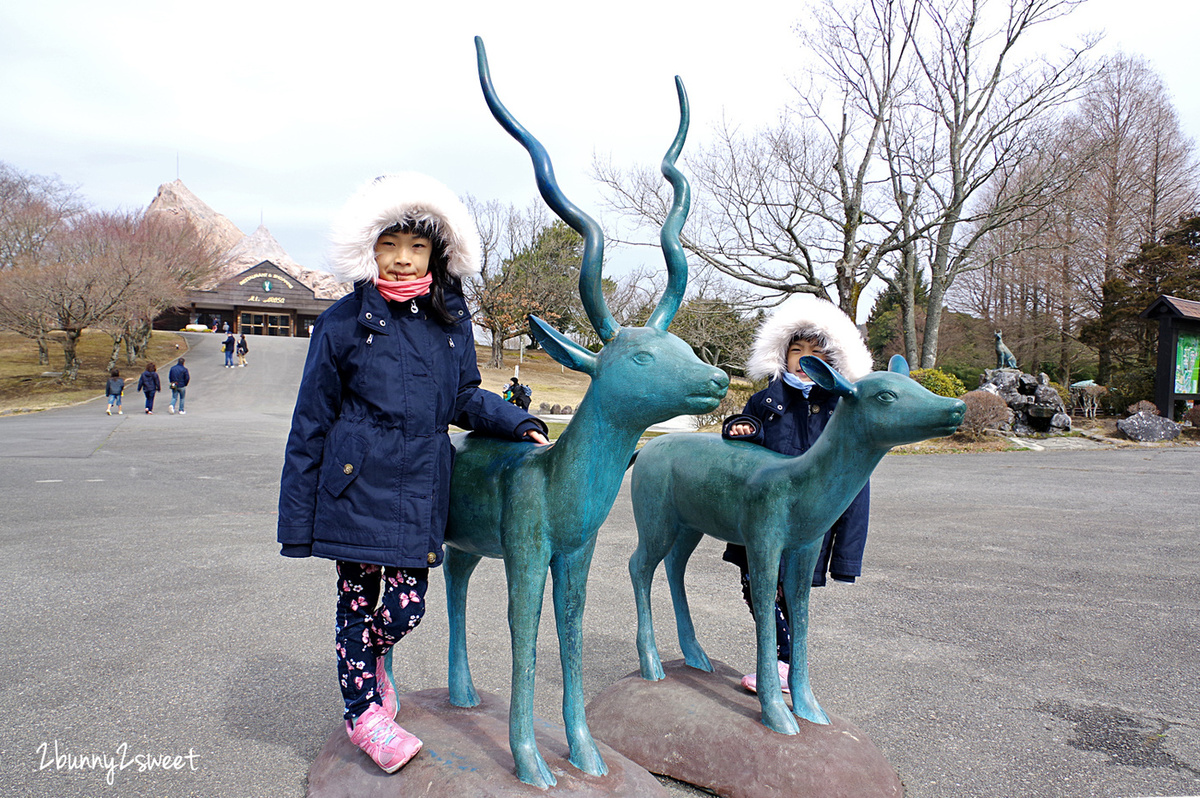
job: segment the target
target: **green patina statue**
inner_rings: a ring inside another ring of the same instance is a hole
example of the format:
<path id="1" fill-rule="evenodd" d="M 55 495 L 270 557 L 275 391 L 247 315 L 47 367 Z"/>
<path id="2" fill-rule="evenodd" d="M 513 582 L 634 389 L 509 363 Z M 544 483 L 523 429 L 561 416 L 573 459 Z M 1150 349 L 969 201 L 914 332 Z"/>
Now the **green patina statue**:
<path id="1" fill-rule="evenodd" d="M 659 681 L 664 675 L 655 641 L 649 596 L 654 572 L 664 557 L 681 646 L 687 665 L 712 672 L 712 665 L 696 638 L 683 583 L 687 560 L 704 535 L 746 546 L 757 634 L 757 685 L 764 724 L 776 732 L 795 735 L 799 726 L 784 702 L 776 662 L 774 604 L 782 564 L 784 593 L 792 625 L 791 667 L 788 679 L 795 715 L 818 724 L 830 722 L 810 689 L 806 654 L 809 596 L 812 576 L 825 532 L 862 489 L 876 465 L 892 446 L 951 434 L 963 420 L 964 402 L 933 394 L 910 378 L 908 365 L 901 356 L 893 357 L 888 372 L 871 372 L 853 385 L 819 358 L 802 357 L 802 368 L 818 385 L 842 397 L 823 432 L 808 452 L 792 457 L 749 442 L 723 439 L 719 434 L 672 434 L 654 439 L 640 450 L 633 470 L 632 498 L 640 542 L 629 563 L 638 613 L 637 644 L 642 678 Z"/>
<path id="2" fill-rule="evenodd" d="M 587 774 L 602 775 L 608 771 L 586 724 L 581 675 L 581 625 L 588 572 L 598 530 L 612 506 L 640 436 L 648 426 L 681 414 L 697 414 L 713 410 L 729 387 L 725 373 L 701 362 L 686 343 L 666 331 L 680 304 L 687 281 L 686 260 L 678 239 L 689 205 L 689 185 L 675 166 L 688 128 L 688 108 L 682 83 L 676 79 L 681 116 L 678 132 L 661 166 L 674 191 L 674 202 L 660 234 L 669 277 L 663 297 L 644 328 L 619 327 L 605 305 L 601 289 L 603 235 L 596 223 L 564 197 L 557 185 L 547 152 L 500 103 L 492 86 L 482 40 L 476 39 L 481 86 L 494 117 L 530 152 L 540 192 L 549 206 L 585 239 L 579 291 L 588 316 L 604 346 L 599 353 L 590 352 L 532 316 L 532 330 L 540 345 L 561 365 L 590 375 L 592 382 L 571 423 L 551 447 L 536 447 L 469 434 L 457 435 L 445 566 L 450 628 L 449 685 L 451 703 L 466 707 L 479 704 L 467 661 L 465 626 L 466 598 L 470 575 L 482 557 L 503 558 L 508 584 L 508 616 L 512 641 L 510 744 L 519 779 L 543 788 L 557 783 L 537 748 L 534 736 L 533 704 L 537 633 L 547 572 L 553 576 L 553 597 L 564 683 L 563 718 L 570 749 L 569 761 Z"/>

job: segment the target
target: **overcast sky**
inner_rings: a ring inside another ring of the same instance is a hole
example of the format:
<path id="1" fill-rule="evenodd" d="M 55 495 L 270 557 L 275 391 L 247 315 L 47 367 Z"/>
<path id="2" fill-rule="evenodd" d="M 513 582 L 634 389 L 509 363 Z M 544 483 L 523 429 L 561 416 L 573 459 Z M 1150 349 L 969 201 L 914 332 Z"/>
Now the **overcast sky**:
<path id="1" fill-rule="evenodd" d="M 599 211 L 588 169 L 594 152 L 622 164 L 658 164 L 678 124 L 672 76 L 684 77 L 694 116 L 687 151 L 693 151 L 722 117 L 752 128 L 773 119 L 790 98 L 790 81 L 804 66 L 794 27 L 814 0 L 695 2 L 669 13 L 650 0 L 605 0 L 601 2 L 342 2 L 315 7 L 248 0 L 203 2 L 40 0 L 0 3 L 0 158 L 28 173 L 60 175 L 98 208 L 143 208 L 162 184 L 180 177 L 195 194 L 250 234 L 262 220 L 293 258 L 308 267 L 322 267 L 328 219 L 360 182 L 383 172 L 414 169 L 436 176 L 458 192 L 526 204 L 536 193 L 527 156 L 490 118 L 478 87 L 472 37 L 481 34 L 487 45 L 494 81 L 504 103 L 549 148 L 563 190 L 587 211 Z M 1163 77 L 1190 137 L 1200 137 L 1200 87 L 1195 39 L 1200 26 L 1200 4 L 1193 0 L 1090 0 L 1044 36 L 1047 46 L 1092 31 L 1106 33 L 1103 49 L 1144 54 Z"/>

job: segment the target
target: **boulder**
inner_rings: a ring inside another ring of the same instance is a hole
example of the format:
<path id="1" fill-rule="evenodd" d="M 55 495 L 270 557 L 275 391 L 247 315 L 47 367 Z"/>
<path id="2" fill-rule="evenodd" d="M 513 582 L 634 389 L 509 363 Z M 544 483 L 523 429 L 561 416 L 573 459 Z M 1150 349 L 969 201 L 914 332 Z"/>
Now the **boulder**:
<path id="1" fill-rule="evenodd" d="M 1130 439 L 1139 442 L 1155 442 L 1171 440 L 1179 436 L 1181 428 L 1179 424 L 1160 416 L 1144 412 L 1140 412 L 1116 423 L 1118 429 Z"/>

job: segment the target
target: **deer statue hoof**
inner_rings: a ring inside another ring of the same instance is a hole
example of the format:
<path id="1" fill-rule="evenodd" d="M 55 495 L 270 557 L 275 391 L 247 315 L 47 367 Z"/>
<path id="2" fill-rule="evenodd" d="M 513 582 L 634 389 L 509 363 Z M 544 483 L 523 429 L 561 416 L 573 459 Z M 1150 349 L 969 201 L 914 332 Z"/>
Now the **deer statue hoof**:
<path id="1" fill-rule="evenodd" d="M 819 705 L 810 688 L 806 686 L 800 693 L 799 697 L 793 692 L 793 711 L 796 716 L 820 725 L 829 725 L 830 721 L 828 716 Z"/>
<path id="2" fill-rule="evenodd" d="M 555 786 L 557 781 L 543 758 L 535 747 L 531 746 L 513 747 L 516 766 L 516 774 L 519 780 L 532 786 L 544 789 Z"/>
<path id="3" fill-rule="evenodd" d="M 590 775 L 599 777 L 608 774 L 608 769 L 594 741 L 589 735 L 588 740 L 577 746 L 572 746 L 568 760 L 573 765 L 581 771 Z"/>
<path id="4" fill-rule="evenodd" d="M 788 735 L 796 735 L 799 731 L 799 724 L 783 702 L 781 701 L 763 705 L 762 723 L 770 729 L 778 733 Z"/>
<path id="5" fill-rule="evenodd" d="M 714 671 L 714 667 L 704 651 L 697 649 L 696 651 L 685 654 L 685 663 L 691 667 L 706 672 L 710 673 Z"/>

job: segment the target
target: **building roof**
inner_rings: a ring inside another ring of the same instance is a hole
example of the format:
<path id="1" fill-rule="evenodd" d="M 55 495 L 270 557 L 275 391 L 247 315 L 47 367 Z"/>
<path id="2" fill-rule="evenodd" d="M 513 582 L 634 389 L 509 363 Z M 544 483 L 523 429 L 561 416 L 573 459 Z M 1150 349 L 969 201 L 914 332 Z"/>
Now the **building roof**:
<path id="1" fill-rule="evenodd" d="M 1141 318 L 1156 319 L 1166 316 L 1171 316 L 1200 322 L 1200 301 L 1189 300 L 1171 296 L 1162 295 L 1140 314 Z"/>

